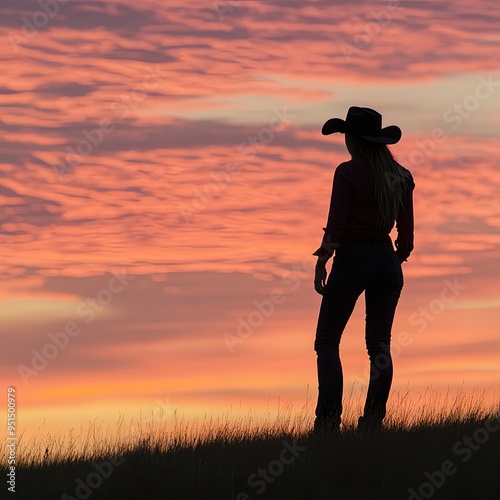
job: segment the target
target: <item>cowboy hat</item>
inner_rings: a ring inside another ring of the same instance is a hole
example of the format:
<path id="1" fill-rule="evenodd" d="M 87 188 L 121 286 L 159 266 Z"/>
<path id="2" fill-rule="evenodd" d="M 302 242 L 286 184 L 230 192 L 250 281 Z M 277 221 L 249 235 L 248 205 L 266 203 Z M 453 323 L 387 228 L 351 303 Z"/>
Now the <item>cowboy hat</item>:
<path id="1" fill-rule="evenodd" d="M 338 132 L 342 133 L 353 132 L 369 142 L 384 144 L 396 144 L 400 139 L 402 134 L 401 130 L 398 126 L 392 125 L 382 128 L 382 115 L 373 109 L 354 106 L 349 108 L 347 115 L 345 120 L 338 118 L 331 118 L 322 126 L 322 135 L 328 135 Z"/>

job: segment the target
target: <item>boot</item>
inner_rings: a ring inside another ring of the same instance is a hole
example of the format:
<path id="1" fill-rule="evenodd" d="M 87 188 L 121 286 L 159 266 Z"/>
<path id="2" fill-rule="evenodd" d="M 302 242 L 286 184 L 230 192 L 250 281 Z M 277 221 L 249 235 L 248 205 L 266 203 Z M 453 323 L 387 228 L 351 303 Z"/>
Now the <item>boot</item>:
<path id="1" fill-rule="evenodd" d="M 357 431 L 365 431 L 367 432 L 381 430 L 383 427 L 381 419 L 369 418 L 365 416 L 360 416 L 358 420 L 358 424 Z"/>
<path id="2" fill-rule="evenodd" d="M 340 432 L 340 422 L 341 424 L 340 418 L 336 417 L 316 417 L 313 430 L 313 434 L 334 434 Z"/>

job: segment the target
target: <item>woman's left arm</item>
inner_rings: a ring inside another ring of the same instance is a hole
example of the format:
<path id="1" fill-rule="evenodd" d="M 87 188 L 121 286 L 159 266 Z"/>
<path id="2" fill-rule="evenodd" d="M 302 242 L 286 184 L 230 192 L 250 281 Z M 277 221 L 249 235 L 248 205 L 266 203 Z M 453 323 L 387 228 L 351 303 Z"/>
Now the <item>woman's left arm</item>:
<path id="1" fill-rule="evenodd" d="M 340 164 L 335 171 L 333 182 L 330 205 L 327 224 L 323 230 L 325 231 L 321 246 L 312 254 L 318 257 L 317 266 L 324 267 L 329 259 L 333 254 L 335 249 L 341 245 L 341 240 L 342 234 L 347 223 L 347 219 L 353 194 L 353 187 L 344 171 L 343 164 Z"/>

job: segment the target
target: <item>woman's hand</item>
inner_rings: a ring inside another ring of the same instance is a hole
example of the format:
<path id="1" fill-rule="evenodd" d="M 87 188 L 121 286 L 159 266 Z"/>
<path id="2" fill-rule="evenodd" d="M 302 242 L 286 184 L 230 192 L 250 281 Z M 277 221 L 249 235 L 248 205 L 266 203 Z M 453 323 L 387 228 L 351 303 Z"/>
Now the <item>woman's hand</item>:
<path id="1" fill-rule="evenodd" d="M 325 266 L 317 265 L 315 268 L 315 272 L 314 287 L 316 292 L 322 295 L 323 295 L 326 284 L 327 271 Z"/>

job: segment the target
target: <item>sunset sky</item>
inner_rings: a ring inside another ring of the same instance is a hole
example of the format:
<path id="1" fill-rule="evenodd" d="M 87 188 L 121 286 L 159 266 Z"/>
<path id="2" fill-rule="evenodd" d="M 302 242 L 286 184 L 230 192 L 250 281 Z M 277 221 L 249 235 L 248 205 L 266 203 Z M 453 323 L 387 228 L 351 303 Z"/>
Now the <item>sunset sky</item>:
<path id="1" fill-rule="evenodd" d="M 174 409 L 187 415 L 220 414 L 231 409 L 274 410 L 289 400 L 297 410 L 317 394 L 316 361 L 313 344 L 320 299 L 313 287 L 314 250 L 319 246 L 326 221 L 335 166 L 349 158 L 341 135 L 321 136 L 321 125 L 332 116 L 345 117 L 349 105 L 373 107 L 383 114 L 384 125 L 400 125 L 404 136 L 391 150 L 415 178 L 415 250 L 403 266 L 405 282 L 393 329 L 394 391 L 416 395 L 431 386 L 442 393 L 462 387 L 498 395 L 500 383 L 500 180 L 498 136 L 500 129 L 500 5 L 496 0 L 395 2 L 310 0 L 201 2 L 109 0 L 105 2 L 11 0 L 1 5 L 2 71 L 0 78 L 0 255 L 1 377 L 3 389 L 17 387 L 19 426 L 30 432 L 42 425 L 68 427 L 96 419 L 108 422 Z M 341 344 L 345 389 L 366 390 L 368 361 L 364 345 L 364 299 L 361 295 Z"/>

